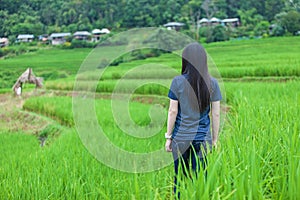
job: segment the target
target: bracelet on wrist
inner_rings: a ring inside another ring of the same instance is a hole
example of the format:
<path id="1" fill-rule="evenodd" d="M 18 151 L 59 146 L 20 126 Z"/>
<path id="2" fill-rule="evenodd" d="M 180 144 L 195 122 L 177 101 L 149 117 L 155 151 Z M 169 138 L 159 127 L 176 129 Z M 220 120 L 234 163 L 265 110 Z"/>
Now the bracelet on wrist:
<path id="1" fill-rule="evenodd" d="M 168 139 L 172 139 L 172 135 L 168 135 L 168 133 L 165 133 L 165 138 Z"/>

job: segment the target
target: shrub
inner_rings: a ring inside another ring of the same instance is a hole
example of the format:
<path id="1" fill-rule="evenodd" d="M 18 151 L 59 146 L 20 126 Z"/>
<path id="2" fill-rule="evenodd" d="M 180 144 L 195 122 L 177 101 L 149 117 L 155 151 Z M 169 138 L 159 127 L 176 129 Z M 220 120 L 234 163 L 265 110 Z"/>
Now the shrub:
<path id="1" fill-rule="evenodd" d="M 100 68 L 98 69 L 103 68 L 109 65 L 110 64 L 108 59 L 102 59 L 100 63 L 97 68 Z"/>
<path id="2" fill-rule="evenodd" d="M 117 66 L 122 63 L 124 62 L 123 57 L 122 56 L 114 60 L 113 61 L 110 65 L 111 66 Z"/>
<path id="3" fill-rule="evenodd" d="M 147 58 L 152 57 L 156 57 L 160 56 L 163 52 L 162 50 L 158 49 L 151 49 L 150 52 L 146 53 L 145 56 Z"/>
<path id="4" fill-rule="evenodd" d="M 40 137 L 47 137 L 56 135 L 60 133 L 61 131 L 61 127 L 50 124 L 51 125 L 46 126 L 39 134 Z"/>
<path id="5" fill-rule="evenodd" d="M 16 45 L 18 46 L 13 46 L 12 49 L 12 53 L 16 53 L 14 54 L 19 55 L 26 52 L 27 51 L 27 47 L 24 45 Z"/>
<path id="6" fill-rule="evenodd" d="M 255 36 L 262 36 L 268 33 L 270 24 L 269 23 L 268 21 L 262 21 L 260 22 L 255 26 L 254 31 Z"/>
<path id="7" fill-rule="evenodd" d="M 62 46 L 62 48 L 66 49 L 70 49 L 71 47 L 71 42 L 65 42 Z"/>
<path id="8" fill-rule="evenodd" d="M 11 51 L 12 50 L 8 47 L 4 47 L 3 49 L 2 47 L 2 50 L 4 54 L 4 56 L 9 54 Z"/>
<path id="9" fill-rule="evenodd" d="M 73 39 L 71 43 L 71 46 L 69 47 L 74 48 L 94 48 L 95 44 L 93 43 L 92 43 L 82 40 Z"/>
<path id="10" fill-rule="evenodd" d="M 245 37 L 249 37 L 250 35 L 249 31 L 247 31 L 247 27 L 243 26 L 241 26 L 236 29 L 237 31 L 236 30 L 237 37 L 241 38 Z"/>
<path id="11" fill-rule="evenodd" d="M 146 58 L 145 54 L 141 51 L 143 50 L 137 49 L 135 51 L 134 49 L 131 53 L 131 57 L 132 56 L 134 60 L 141 60 Z"/>
<path id="12" fill-rule="evenodd" d="M 114 40 L 111 38 L 107 38 L 110 36 L 108 35 L 104 36 L 102 36 L 100 40 L 101 47 L 102 46 L 112 46 L 127 45 L 129 41 L 128 40 L 126 37 L 116 37 L 118 38 Z"/>
<path id="13" fill-rule="evenodd" d="M 57 79 L 64 78 L 68 77 L 68 74 L 66 72 L 62 71 L 54 71 L 50 72 L 45 72 L 40 75 L 42 77 L 46 80 L 55 80 Z"/>
<path id="14" fill-rule="evenodd" d="M 121 78 L 121 74 L 117 72 L 113 72 L 112 75 L 112 79 L 120 79 Z"/>
<path id="15" fill-rule="evenodd" d="M 208 27 L 206 26 L 204 26 L 200 28 L 199 31 L 199 36 L 202 37 L 207 37 L 208 33 Z"/>
<path id="16" fill-rule="evenodd" d="M 211 34 L 208 34 L 206 41 L 208 43 L 212 42 L 225 41 L 229 39 L 229 38 L 224 27 L 225 26 L 219 25 L 216 26 L 211 29 Z"/>
<path id="17" fill-rule="evenodd" d="M 285 31 L 283 27 L 279 25 L 275 25 L 275 27 L 274 25 L 270 34 L 272 36 L 283 36 L 285 33 Z"/>

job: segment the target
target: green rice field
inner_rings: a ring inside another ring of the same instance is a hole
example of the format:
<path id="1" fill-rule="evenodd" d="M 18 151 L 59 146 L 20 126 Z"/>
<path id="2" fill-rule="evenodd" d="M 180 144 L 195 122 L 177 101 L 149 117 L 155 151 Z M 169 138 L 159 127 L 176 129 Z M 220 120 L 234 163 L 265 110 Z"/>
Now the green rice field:
<path id="1" fill-rule="evenodd" d="M 76 126 L 76 116 L 73 112 L 74 95 L 78 95 L 96 80 L 94 99 L 95 116 L 107 139 L 114 145 L 125 151 L 138 154 L 145 153 L 145 164 L 151 165 L 147 154 L 164 148 L 168 102 L 167 94 L 168 88 L 164 84 L 169 84 L 173 77 L 180 73 L 180 58 L 173 54 L 166 54 L 156 57 L 122 63 L 105 69 L 101 77 L 95 72 L 102 73 L 101 68 L 94 72 L 75 76 L 82 62 L 91 50 L 87 49 L 64 50 L 60 49 L 44 49 L 34 52 L 0 60 L 0 79 L 1 85 L 0 101 L 0 199 L 169 199 L 174 199 L 173 188 L 173 164 L 147 172 L 134 173 L 117 169 L 99 161 L 96 157 L 84 144 Z M 300 185 L 300 101 L 300 37 L 284 37 L 252 40 L 233 41 L 203 45 L 217 67 L 222 78 L 218 77 L 223 86 L 222 125 L 218 146 L 208 156 L 208 172 L 206 180 L 202 171 L 197 178 L 183 179 L 179 188 L 182 199 L 262 199 L 300 199 L 299 189 Z M 12 79 L 24 70 L 31 66 L 37 76 L 45 76 L 45 87 L 36 91 L 30 85 L 25 85 L 25 91 L 22 98 L 14 97 L 10 91 Z M 123 95 L 131 93 L 128 110 L 132 123 L 116 124 L 116 119 L 129 118 L 125 112 L 113 113 L 113 105 L 124 105 Z M 144 138 L 135 137 L 128 134 L 128 130 L 142 130 L 140 134 L 146 134 L 151 123 L 151 130 L 156 130 L 155 134 Z M 164 117 L 159 117 L 160 121 L 153 121 L 153 108 L 158 105 Z M 173 70 L 158 72 L 149 63 L 167 66 Z M 131 166 L 133 161 L 123 159 L 115 164 Z M 73 92 L 75 79 L 83 85 L 78 91 Z M 160 159 L 171 159 L 171 154 L 163 152 Z M 136 71 L 132 70 L 145 64 L 150 65 L 144 70 Z M 120 97 L 111 95 L 117 89 Z M 41 138 L 46 138 L 45 145 L 42 145 Z M 84 96 L 82 101 L 89 97 Z"/>

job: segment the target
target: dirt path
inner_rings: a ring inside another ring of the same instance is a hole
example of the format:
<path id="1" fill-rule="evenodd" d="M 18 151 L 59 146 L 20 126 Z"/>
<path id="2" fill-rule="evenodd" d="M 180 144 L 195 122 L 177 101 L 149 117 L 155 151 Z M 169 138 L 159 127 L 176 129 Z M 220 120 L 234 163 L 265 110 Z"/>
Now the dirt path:
<path id="1" fill-rule="evenodd" d="M 38 135 L 44 128 L 50 124 L 57 123 L 53 121 L 53 119 L 48 118 L 42 115 L 37 114 L 33 112 L 26 111 L 22 109 L 23 105 L 27 99 L 33 96 L 44 96 L 42 95 L 51 96 L 67 96 L 78 95 L 71 92 L 61 91 L 52 91 L 44 92 L 46 91 L 41 91 L 36 93 L 34 92 L 23 93 L 22 97 L 15 96 L 11 93 L 0 94 L 0 132 L 13 132 L 11 133 L 20 132 L 30 134 Z M 137 95 L 131 98 L 131 100 L 134 101 L 147 104 L 155 104 L 157 103 L 163 105 L 165 108 L 168 104 L 168 99 L 162 97 L 154 96 Z M 112 95 L 106 94 L 97 94 L 95 98 L 105 98 L 110 99 Z M 222 105 L 221 107 L 222 111 L 225 115 L 231 109 L 227 106 Z"/>
<path id="2" fill-rule="evenodd" d="M 25 101 L 29 96 L 29 94 L 25 94 L 25 95 L 21 97 L 17 97 L 9 93 L 4 94 L 0 94 L 0 132 L 13 132 L 11 133 L 19 132 L 36 135 L 50 123 L 47 119 L 34 113 L 28 112 L 21 109 Z"/>

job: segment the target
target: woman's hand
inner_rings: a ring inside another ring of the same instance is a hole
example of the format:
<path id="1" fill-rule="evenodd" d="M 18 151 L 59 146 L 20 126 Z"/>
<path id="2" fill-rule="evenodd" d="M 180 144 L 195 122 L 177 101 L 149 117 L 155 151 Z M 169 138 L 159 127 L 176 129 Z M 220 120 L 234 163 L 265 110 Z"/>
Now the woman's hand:
<path id="1" fill-rule="evenodd" d="M 165 148 L 167 152 L 172 152 L 172 148 L 171 147 L 172 143 L 172 139 L 167 139 L 165 144 Z"/>
<path id="2" fill-rule="evenodd" d="M 212 142 L 212 146 L 215 147 L 217 147 L 217 140 L 213 138 Z"/>

